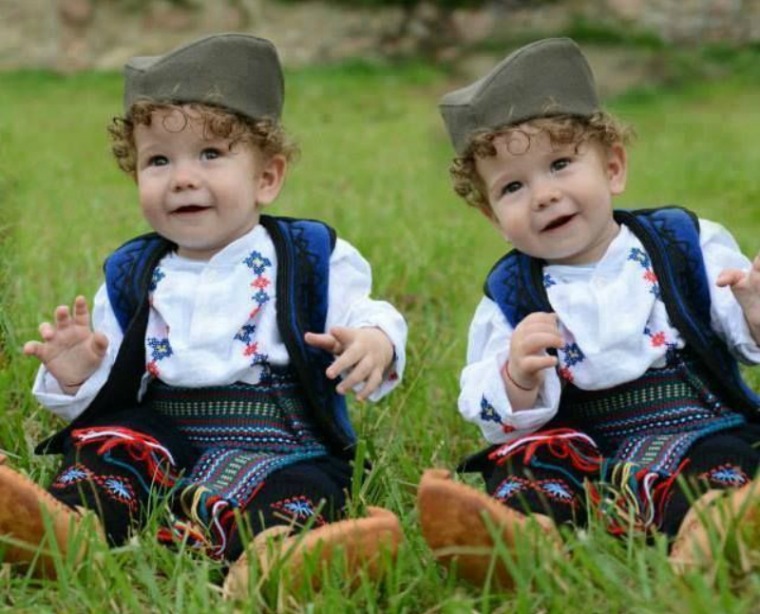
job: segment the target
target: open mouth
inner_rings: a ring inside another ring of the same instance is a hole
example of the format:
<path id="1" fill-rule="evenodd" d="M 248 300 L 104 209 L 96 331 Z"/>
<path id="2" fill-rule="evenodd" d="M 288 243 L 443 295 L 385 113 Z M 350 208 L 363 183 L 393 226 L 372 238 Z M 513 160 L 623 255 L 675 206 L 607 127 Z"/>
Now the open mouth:
<path id="1" fill-rule="evenodd" d="M 188 214 L 195 213 L 206 210 L 208 208 L 198 205 L 186 205 L 188 206 L 183 206 L 176 209 L 171 213 L 178 214 Z"/>
<path id="2" fill-rule="evenodd" d="M 571 221 L 575 216 L 573 213 L 572 215 L 568 215 L 557 218 L 545 226 L 543 229 L 544 232 L 554 230 L 562 227 Z"/>

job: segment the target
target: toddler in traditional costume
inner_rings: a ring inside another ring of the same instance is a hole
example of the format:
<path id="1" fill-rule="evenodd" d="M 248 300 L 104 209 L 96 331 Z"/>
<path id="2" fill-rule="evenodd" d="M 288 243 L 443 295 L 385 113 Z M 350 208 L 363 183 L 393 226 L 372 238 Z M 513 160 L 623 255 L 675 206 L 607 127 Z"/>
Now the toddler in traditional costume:
<path id="1" fill-rule="evenodd" d="M 263 552 L 261 540 L 275 532 L 290 551 L 290 574 L 299 574 L 298 564 L 315 548 L 327 557 L 339 546 L 350 563 L 380 572 L 379 559 L 393 556 L 402 537 L 398 518 L 388 510 L 369 507 L 367 518 L 345 518 L 356 438 L 347 413 L 345 394 L 355 390 L 358 400 L 377 400 L 399 384 L 405 361 L 406 323 L 389 303 L 371 299 L 371 268 L 358 251 L 322 222 L 264 215 L 262 209 L 278 198 L 294 148 L 282 130 L 283 76 L 276 50 L 269 41 L 241 33 L 208 36 L 159 57 L 134 57 L 125 67 L 124 115 L 109 126 L 117 164 L 136 180 L 142 213 L 154 231 L 125 243 L 105 261 L 105 282 L 95 296 L 92 319 L 84 297 L 56 309 L 54 321 L 40 325 L 41 342 L 28 342 L 23 351 L 43 362 L 32 390 L 39 401 L 69 424 L 39 446 L 38 452 L 63 454 L 62 468 L 46 491 L 7 466 L 0 466 L 0 534 L 35 545 L 43 541 L 45 516 L 51 518 L 58 548 L 66 552 L 68 535 L 92 509 L 109 544 L 118 546 L 143 525 L 157 502 L 165 505 L 168 519 L 158 537 L 167 542 L 185 541 L 233 564 L 224 589 L 230 597 L 245 597 L 249 566 L 244 552 L 246 529 L 253 535 L 253 550 Z M 38 552 L 10 547 L 5 560 L 28 563 Z M 38 569 L 53 574 L 51 559 L 42 555 Z"/>
<path id="2" fill-rule="evenodd" d="M 559 525 L 583 527 L 593 512 L 612 534 L 658 531 L 673 538 L 671 560 L 681 567 L 709 561 L 709 526 L 723 534 L 732 527 L 760 520 L 757 475 L 760 458 L 759 398 L 741 378 L 737 362 L 760 363 L 760 257 L 750 263 L 725 228 L 678 207 L 615 211 L 612 202 L 626 187 L 628 130 L 600 108 L 590 66 L 575 43 L 565 37 L 537 41 L 510 54 L 479 81 L 444 96 L 439 107 L 457 155 L 450 170 L 457 193 L 478 209 L 514 248 L 491 269 L 470 328 L 466 366 L 461 375 L 460 413 L 478 426 L 491 447 L 465 461 L 459 470 L 481 472 L 488 494 L 453 480 L 447 471 L 432 469 L 424 474 L 417 496 L 424 536 L 443 562 L 456 560 L 461 575 L 482 583 L 491 572 L 502 587 L 513 584 L 508 567 L 501 558 L 491 569 L 495 530 L 508 547 L 515 547 L 530 525 L 559 545 Z"/>

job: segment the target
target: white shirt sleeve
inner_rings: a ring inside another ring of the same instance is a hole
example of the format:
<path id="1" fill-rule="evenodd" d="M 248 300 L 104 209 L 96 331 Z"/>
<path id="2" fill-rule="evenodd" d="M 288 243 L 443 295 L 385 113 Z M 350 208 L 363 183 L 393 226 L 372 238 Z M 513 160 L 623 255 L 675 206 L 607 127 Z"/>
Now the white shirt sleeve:
<path id="1" fill-rule="evenodd" d="M 539 429 L 556 415 L 559 405 L 561 386 L 558 375 L 553 369 L 547 370 L 545 379 L 538 395 L 535 407 L 518 411 L 512 409 L 500 372 L 508 358 L 511 337 L 513 330 L 495 302 L 485 296 L 478 306 L 470 326 L 467 355 L 467 364 L 461 374 L 460 383 L 459 410 L 465 419 L 478 425 L 487 441 L 494 443 L 503 443 L 516 437 Z"/>
<path id="2" fill-rule="evenodd" d="M 723 270 L 731 268 L 748 271 L 752 263 L 741 251 L 733 236 L 720 224 L 707 220 L 700 219 L 700 237 L 711 297 L 711 317 L 713 329 L 726 343 L 732 354 L 739 360 L 748 364 L 760 364 L 760 348 L 752 336 L 740 305 L 729 287 L 717 287 L 716 279 Z"/>
<path id="3" fill-rule="evenodd" d="M 104 284 L 97 292 L 93 302 L 92 317 L 92 328 L 105 334 L 109 342 L 107 353 L 99 367 L 82 385 L 75 395 L 64 394 L 56 380 L 43 364 L 39 367 L 33 386 L 32 393 L 37 401 L 56 415 L 67 421 L 72 421 L 83 412 L 96 396 L 107 380 L 123 338 L 122 332 L 112 308 Z"/>
<path id="4" fill-rule="evenodd" d="M 369 396 L 369 400 L 375 401 L 381 398 L 399 384 L 403 375 L 406 360 L 405 349 L 407 334 L 407 325 L 402 315 L 389 303 L 371 298 L 372 275 L 370 265 L 353 246 L 344 240 L 338 238 L 330 260 L 330 273 L 326 330 L 334 326 L 354 327 L 377 327 L 389 337 L 395 351 L 395 361 L 387 373 L 381 385 Z"/>

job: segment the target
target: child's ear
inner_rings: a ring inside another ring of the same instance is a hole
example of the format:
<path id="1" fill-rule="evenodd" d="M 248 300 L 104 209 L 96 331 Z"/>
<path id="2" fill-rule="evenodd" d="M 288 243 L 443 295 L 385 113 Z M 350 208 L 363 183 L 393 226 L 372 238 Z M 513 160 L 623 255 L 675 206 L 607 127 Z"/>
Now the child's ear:
<path id="1" fill-rule="evenodd" d="M 266 162 L 257 179 L 257 200 L 259 204 L 266 205 L 272 203 L 278 196 L 284 182 L 287 166 L 287 159 L 281 153 L 273 156 Z"/>
<path id="2" fill-rule="evenodd" d="M 608 149 L 607 156 L 606 170 L 610 187 L 611 194 L 615 196 L 622 194 L 626 188 L 627 170 L 627 153 L 623 143 L 615 143 Z"/>

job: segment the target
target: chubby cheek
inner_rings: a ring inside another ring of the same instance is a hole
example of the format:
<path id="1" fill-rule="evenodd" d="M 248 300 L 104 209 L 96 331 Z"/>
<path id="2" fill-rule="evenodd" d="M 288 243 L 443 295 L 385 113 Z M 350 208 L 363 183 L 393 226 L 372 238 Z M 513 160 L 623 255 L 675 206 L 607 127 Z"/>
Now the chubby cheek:
<path id="1" fill-rule="evenodd" d="M 508 241 L 511 242 L 511 234 L 510 230 L 513 225 L 508 216 L 501 211 L 500 210 L 491 208 L 488 212 L 483 212 L 497 232 Z"/>
<path id="2" fill-rule="evenodd" d="M 139 203 L 142 214 L 146 221 L 154 228 L 161 223 L 162 218 L 161 213 L 161 208 L 158 202 L 148 194 L 141 192 L 139 194 Z"/>

